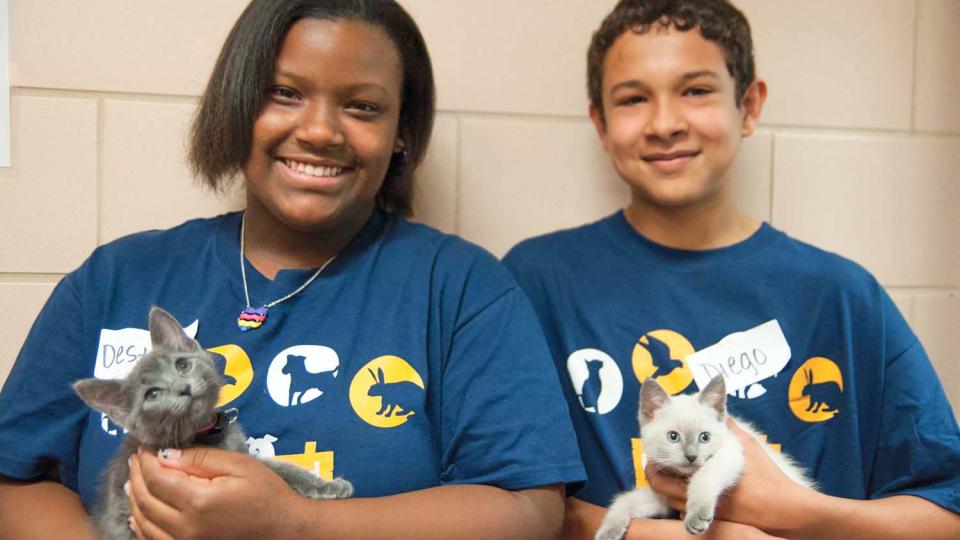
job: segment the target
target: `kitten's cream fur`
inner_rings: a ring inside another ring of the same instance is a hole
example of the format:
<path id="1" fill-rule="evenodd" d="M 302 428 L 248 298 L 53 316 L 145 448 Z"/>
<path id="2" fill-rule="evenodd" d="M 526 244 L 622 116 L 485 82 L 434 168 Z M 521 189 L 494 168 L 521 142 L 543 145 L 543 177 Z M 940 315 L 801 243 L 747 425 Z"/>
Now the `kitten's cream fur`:
<path id="1" fill-rule="evenodd" d="M 688 533 L 696 535 L 704 533 L 714 518 L 715 508 L 720 495 L 738 481 L 744 463 L 743 448 L 738 438 L 727 428 L 726 391 L 723 376 L 717 376 L 698 395 L 670 397 L 654 379 L 644 381 L 640 394 L 639 420 L 645 455 L 652 466 L 689 479 L 684 525 Z M 649 489 L 636 489 L 619 495 L 613 501 L 596 535 L 596 540 L 619 540 L 625 534 L 631 519 L 667 516 L 671 512 L 665 497 Z M 790 458 L 763 445 L 766 452 L 790 479 L 813 489 L 815 485 Z M 738 426 L 755 438 L 759 434 L 745 421 L 734 418 Z"/>

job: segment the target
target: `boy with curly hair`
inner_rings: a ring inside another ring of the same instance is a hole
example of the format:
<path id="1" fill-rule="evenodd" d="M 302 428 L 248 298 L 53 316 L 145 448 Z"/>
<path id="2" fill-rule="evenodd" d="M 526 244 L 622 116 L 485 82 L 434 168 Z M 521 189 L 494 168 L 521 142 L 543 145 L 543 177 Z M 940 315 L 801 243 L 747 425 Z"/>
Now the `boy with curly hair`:
<path id="1" fill-rule="evenodd" d="M 562 379 L 588 474 L 588 485 L 568 498 L 566 537 L 592 537 L 611 499 L 619 492 L 649 485 L 682 511 L 685 482 L 644 468 L 643 441 L 637 438 L 637 397 L 642 380 L 652 376 L 672 394 L 693 392 L 721 372 L 735 391 L 727 399 L 731 412 L 752 422 L 775 445 L 798 460 L 819 482 L 819 492 L 804 488 L 787 479 L 764 453 L 760 442 L 733 428 L 744 443 L 746 466 L 738 485 L 723 496 L 707 538 L 805 538 L 828 539 L 960 538 L 960 429 L 922 346 L 878 281 L 857 264 L 798 241 L 740 211 L 733 198 L 731 167 L 743 140 L 756 130 L 767 93 L 766 83 L 755 75 L 750 26 L 743 14 L 725 0 L 621 0 L 595 34 L 588 53 L 590 115 L 607 154 L 632 193 L 627 208 L 590 225 L 526 240 L 504 258 L 536 306 Z M 686 534 L 679 520 L 633 520 L 627 538 L 683 538 Z"/>

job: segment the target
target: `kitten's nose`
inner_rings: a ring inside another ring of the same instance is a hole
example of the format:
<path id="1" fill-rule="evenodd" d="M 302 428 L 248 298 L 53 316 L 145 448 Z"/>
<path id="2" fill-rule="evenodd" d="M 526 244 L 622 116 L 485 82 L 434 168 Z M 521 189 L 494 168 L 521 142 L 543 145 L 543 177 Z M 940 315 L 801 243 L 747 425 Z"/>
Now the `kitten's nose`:
<path id="1" fill-rule="evenodd" d="M 697 459 L 697 455 L 695 455 L 685 454 L 685 456 L 688 461 L 688 462 L 692 463 Z"/>
<path id="2" fill-rule="evenodd" d="M 191 394 L 191 388 L 189 384 L 188 384 L 184 386 L 184 387 L 180 392 L 179 396 L 190 396 Z"/>

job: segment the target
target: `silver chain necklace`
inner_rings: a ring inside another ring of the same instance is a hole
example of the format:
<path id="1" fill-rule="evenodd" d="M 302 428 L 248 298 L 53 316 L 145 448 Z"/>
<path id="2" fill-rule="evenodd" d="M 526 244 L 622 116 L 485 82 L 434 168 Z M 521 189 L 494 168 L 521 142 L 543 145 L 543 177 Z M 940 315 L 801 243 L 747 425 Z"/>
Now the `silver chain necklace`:
<path id="1" fill-rule="evenodd" d="M 312 283 L 336 257 L 331 257 L 321 266 L 300 286 L 290 293 L 276 300 L 265 304 L 258 309 L 251 306 L 245 268 L 244 242 L 245 234 L 245 212 L 241 218 L 240 243 L 240 264 L 246 304 L 246 308 L 240 314 L 237 321 L 239 329 L 244 332 L 260 328 L 266 319 L 269 308 L 281 303 L 293 297 L 302 291 Z"/>

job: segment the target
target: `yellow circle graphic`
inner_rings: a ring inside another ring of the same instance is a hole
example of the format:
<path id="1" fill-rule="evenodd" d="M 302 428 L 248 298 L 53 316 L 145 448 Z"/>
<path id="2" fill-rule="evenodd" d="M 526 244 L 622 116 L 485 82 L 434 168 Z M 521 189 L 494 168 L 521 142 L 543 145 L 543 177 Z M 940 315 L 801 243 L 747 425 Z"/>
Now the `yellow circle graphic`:
<path id="1" fill-rule="evenodd" d="M 249 357 L 241 347 L 231 344 L 208 349 L 209 352 L 221 355 L 226 359 L 224 374 L 227 380 L 234 379 L 236 383 L 225 384 L 221 388 L 217 408 L 226 405 L 241 395 L 250 385 L 253 379 L 253 368 Z"/>
<path id="2" fill-rule="evenodd" d="M 830 419 L 839 413 L 843 400 L 843 378 L 840 369 L 832 360 L 821 357 L 811 357 L 793 374 L 788 391 L 789 405 L 796 418 L 806 422 L 822 422 Z"/>
<path id="3" fill-rule="evenodd" d="M 350 402 L 356 414 L 367 423 L 380 428 L 393 428 L 403 424 L 418 412 L 424 401 L 423 395 L 425 388 L 423 380 L 413 367 L 400 357 L 387 355 L 372 360 L 357 372 L 351 383 L 349 391 Z"/>
<path id="4" fill-rule="evenodd" d="M 653 376 L 670 395 L 675 395 L 685 390 L 694 379 L 692 371 L 688 368 L 684 359 L 695 351 L 693 347 L 685 337 L 671 330 L 662 329 L 649 332 L 639 339 L 632 352 L 632 364 L 635 375 L 640 382 Z"/>

